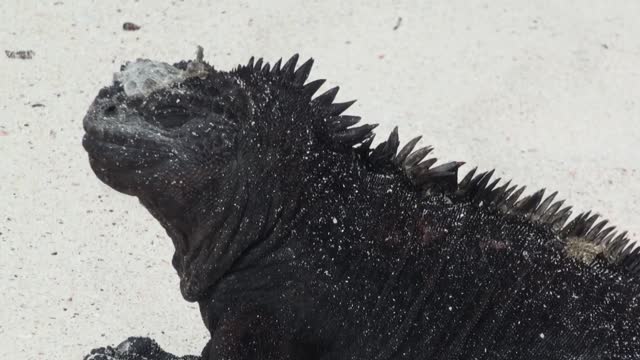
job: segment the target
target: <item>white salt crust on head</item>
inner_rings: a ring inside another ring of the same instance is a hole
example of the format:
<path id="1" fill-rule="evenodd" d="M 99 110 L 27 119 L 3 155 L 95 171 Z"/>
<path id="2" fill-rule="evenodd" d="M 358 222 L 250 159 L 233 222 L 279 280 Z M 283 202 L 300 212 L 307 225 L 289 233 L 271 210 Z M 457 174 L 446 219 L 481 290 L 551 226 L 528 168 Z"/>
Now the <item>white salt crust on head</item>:
<path id="1" fill-rule="evenodd" d="M 167 63 L 145 59 L 138 59 L 134 62 L 130 62 L 126 64 L 123 70 L 114 74 L 114 81 L 120 82 L 123 86 L 126 95 L 132 97 L 137 96 L 141 96 L 145 97 L 155 90 L 169 86 L 174 83 L 184 80 L 187 76 L 187 72 L 177 68 Z"/>

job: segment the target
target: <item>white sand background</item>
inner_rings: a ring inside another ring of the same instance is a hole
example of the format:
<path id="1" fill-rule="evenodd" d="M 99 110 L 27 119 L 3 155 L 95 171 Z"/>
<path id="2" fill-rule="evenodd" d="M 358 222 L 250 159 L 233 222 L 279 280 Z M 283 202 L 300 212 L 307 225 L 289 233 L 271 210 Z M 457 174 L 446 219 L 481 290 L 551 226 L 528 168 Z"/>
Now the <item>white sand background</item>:
<path id="1" fill-rule="evenodd" d="M 436 145 L 436 156 L 444 160 L 463 160 L 482 169 L 496 168 L 498 174 L 535 189 L 543 187 L 557 191 L 580 211 L 594 209 L 640 238 L 640 101 L 640 1 L 526 1 L 372 1 L 348 2 L 344 1 L 197 1 L 42 1 L 0 0 L 0 50 L 34 50 L 33 60 L 10 60 L 0 52 L 0 359 L 77 359 L 94 347 L 117 343 L 130 335 L 150 335 L 168 350 L 179 354 L 199 353 L 207 338 L 196 307 L 180 299 L 178 280 L 170 264 L 172 246 L 161 228 L 134 199 L 110 190 L 93 176 L 80 143 L 82 135 L 81 120 L 93 97 L 124 61 L 144 57 L 168 61 L 192 58 L 197 44 L 205 46 L 205 58 L 219 69 L 228 69 L 256 54 L 272 61 L 299 52 L 302 58 L 314 57 L 317 63 L 310 78 L 327 78 L 328 86 L 342 85 L 338 100 L 360 100 L 349 112 L 381 124 L 377 133 L 386 134 L 397 124 L 403 139 L 423 133 L 425 143 Z M 142 26 L 138 32 L 124 32 L 121 25 L 129 20 Z"/>

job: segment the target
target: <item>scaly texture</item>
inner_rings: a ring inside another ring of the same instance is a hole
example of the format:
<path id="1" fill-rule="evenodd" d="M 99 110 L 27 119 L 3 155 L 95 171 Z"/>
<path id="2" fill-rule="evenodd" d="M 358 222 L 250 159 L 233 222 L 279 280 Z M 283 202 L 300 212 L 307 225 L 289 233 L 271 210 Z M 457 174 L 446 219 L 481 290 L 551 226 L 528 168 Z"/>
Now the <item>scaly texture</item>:
<path id="1" fill-rule="evenodd" d="M 477 173 L 475 169 L 458 181 L 459 162 L 436 163 L 430 146 L 415 149 L 420 138 L 414 138 L 399 150 L 398 130 L 372 150 L 374 125 L 359 125 L 360 117 L 343 114 L 354 102 L 334 103 L 337 87 L 314 97 L 324 80 L 307 81 L 313 61 L 297 66 L 298 56 L 272 66 L 259 58 L 230 72 L 218 71 L 202 60 L 201 51 L 196 60 L 174 64 L 175 70 L 198 73 L 168 82 L 154 75 L 155 86 L 147 93 L 126 93 L 119 81 L 101 90 L 84 119 L 86 134 L 83 141 L 95 174 L 114 189 L 135 196 L 163 225 L 175 245 L 174 263 L 184 298 L 198 303 L 211 337 L 200 357 L 206 359 L 640 359 L 639 287 L 640 258 L 627 237 L 590 212 L 571 217 L 571 208 L 542 190 L 523 197 L 524 188 L 493 178 L 493 171 Z M 181 359 L 165 352 L 149 338 L 131 338 L 116 348 L 96 348 L 87 359 Z"/>

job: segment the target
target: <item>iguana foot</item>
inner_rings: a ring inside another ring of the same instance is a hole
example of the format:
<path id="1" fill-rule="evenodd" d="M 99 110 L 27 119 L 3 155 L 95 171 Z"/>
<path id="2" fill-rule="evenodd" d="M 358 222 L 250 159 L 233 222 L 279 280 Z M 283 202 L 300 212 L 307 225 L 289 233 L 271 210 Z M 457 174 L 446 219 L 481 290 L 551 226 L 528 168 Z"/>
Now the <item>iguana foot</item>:
<path id="1" fill-rule="evenodd" d="M 84 357 L 84 360 L 200 360 L 200 357 L 194 356 L 190 356 L 178 357 L 165 351 L 153 340 L 149 338 L 139 337 L 130 337 L 114 348 L 110 346 L 100 348 L 92 350 L 90 354 Z"/>
<path id="2" fill-rule="evenodd" d="M 111 346 L 106 346 L 108 347 L 103 347 L 91 350 L 90 354 L 86 355 L 82 360 L 115 360 L 122 359 Z"/>

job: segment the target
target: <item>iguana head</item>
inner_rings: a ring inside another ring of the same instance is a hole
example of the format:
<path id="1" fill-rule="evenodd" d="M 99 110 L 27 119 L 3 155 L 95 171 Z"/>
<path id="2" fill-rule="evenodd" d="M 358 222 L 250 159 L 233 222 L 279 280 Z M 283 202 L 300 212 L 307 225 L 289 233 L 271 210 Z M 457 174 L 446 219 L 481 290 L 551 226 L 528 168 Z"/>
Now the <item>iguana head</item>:
<path id="1" fill-rule="evenodd" d="M 119 73 L 115 74 L 113 84 L 102 89 L 94 100 L 83 121 L 85 132 L 83 144 L 89 155 L 91 167 L 102 181 L 121 192 L 143 198 L 164 194 L 178 200 L 187 198 L 207 182 L 211 182 L 214 174 L 221 172 L 234 150 L 238 122 L 249 107 L 237 103 L 247 100 L 236 79 L 226 73 L 218 72 L 199 59 L 172 65 L 148 60 L 140 60 L 124 65 Z"/>

